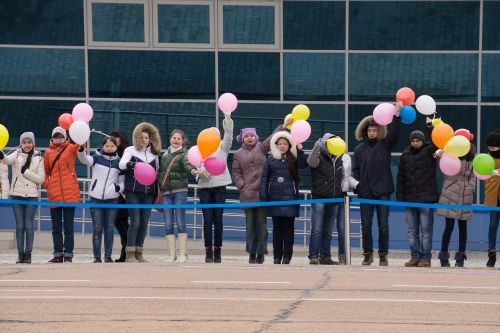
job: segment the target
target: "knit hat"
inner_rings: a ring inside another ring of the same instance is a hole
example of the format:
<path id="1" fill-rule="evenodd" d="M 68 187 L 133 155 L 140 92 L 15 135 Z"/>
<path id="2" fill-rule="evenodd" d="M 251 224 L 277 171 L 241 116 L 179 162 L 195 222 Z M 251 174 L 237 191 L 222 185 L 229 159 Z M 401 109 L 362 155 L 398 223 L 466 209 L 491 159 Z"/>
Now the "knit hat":
<path id="1" fill-rule="evenodd" d="M 259 139 L 258 134 L 257 136 L 256 129 L 254 128 L 244 128 L 240 130 L 240 134 L 236 137 L 237 142 L 241 143 L 245 137 L 249 135 L 254 136 L 256 137 L 256 141 L 260 140 Z"/>
<path id="2" fill-rule="evenodd" d="M 33 143 L 33 146 L 35 146 L 35 137 L 33 132 L 25 132 L 21 134 L 20 139 L 20 145 L 22 144 L 23 140 L 28 139 Z"/>
<path id="3" fill-rule="evenodd" d="M 59 134 L 58 133 L 63 135 L 65 139 L 66 138 L 67 138 L 66 130 L 61 127 L 55 127 L 52 132 L 51 138 L 52 136 L 53 138 L 55 134 Z"/>
<path id="4" fill-rule="evenodd" d="M 425 136 L 423 132 L 419 130 L 414 130 L 416 131 L 411 132 L 410 137 L 410 141 L 414 139 L 417 139 L 425 143 Z"/>
<path id="5" fill-rule="evenodd" d="M 499 147 L 500 145 L 500 129 L 495 129 L 487 135 L 486 140 L 486 145 L 488 146 Z"/>

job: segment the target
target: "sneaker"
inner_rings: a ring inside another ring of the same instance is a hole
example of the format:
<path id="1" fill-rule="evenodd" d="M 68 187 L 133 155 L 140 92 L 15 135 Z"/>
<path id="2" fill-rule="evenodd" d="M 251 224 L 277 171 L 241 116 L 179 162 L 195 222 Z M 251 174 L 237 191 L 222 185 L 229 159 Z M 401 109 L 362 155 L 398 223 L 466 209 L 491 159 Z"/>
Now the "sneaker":
<path id="1" fill-rule="evenodd" d="M 388 262 L 387 253 L 379 253 L 379 266 L 388 266 Z"/>
<path id="2" fill-rule="evenodd" d="M 72 263 L 72 257 L 68 256 L 64 256 L 64 262 L 68 262 Z"/>
<path id="3" fill-rule="evenodd" d="M 264 258 L 265 258 L 263 254 L 261 254 L 257 255 L 257 257 L 255 263 L 258 264 L 263 264 L 264 262 Z"/>
<path id="4" fill-rule="evenodd" d="M 419 266 L 419 260 L 415 259 L 411 259 L 405 263 L 404 266 L 407 267 L 415 267 Z"/>
<path id="5" fill-rule="evenodd" d="M 61 256 L 56 256 L 58 257 L 53 257 L 52 259 L 47 262 L 51 263 L 63 263 L 63 257 Z"/>
<path id="6" fill-rule="evenodd" d="M 93 262 L 94 263 L 102 263 L 102 262 L 101 258 L 95 258 Z"/>
<path id="7" fill-rule="evenodd" d="M 256 254 L 250 254 L 249 257 L 249 264 L 255 264 L 256 262 Z"/>
<path id="8" fill-rule="evenodd" d="M 369 253 L 364 253 L 364 258 L 362 262 L 362 265 L 371 265 L 373 262 L 373 252 L 367 252 Z"/>
<path id="9" fill-rule="evenodd" d="M 338 265 L 338 262 L 337 262 L 330 258 L 332 257 L 324 257 L 320 259 L 319 262 L 320 265 Z"/>
<path id="10" fill-rule="evenodd" d="M 420 260 L 418 264 L 418 267 L 431 267 L 431 261 L 429 260 Z"/>
<path id="11" fill-rule="evenodd" d="M 105 259 L 105 263 L 113 263 L 114 262 L 112 258 L 110 257 L 106 257 Z"/>
<path id="12" fill-rule="evenodd" d="M 318 265 L 319 263 L 319 259 L 315 257 L 314 258 L 310 258 L 309 264 L 312 265 Z"/>

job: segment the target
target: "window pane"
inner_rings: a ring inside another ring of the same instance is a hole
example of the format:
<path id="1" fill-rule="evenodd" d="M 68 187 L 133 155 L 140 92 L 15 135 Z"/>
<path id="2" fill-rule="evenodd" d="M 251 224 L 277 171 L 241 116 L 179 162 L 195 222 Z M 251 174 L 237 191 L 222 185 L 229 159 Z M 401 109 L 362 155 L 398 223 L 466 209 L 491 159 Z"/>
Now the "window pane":
<path id="1" fill-rule="evenodd" d="M 205 5 L 172 5 L 160 4 L 158 7 L 158 34 L 160 43 L 210 43 L 210 19 L 209 6 Z"/>
<path id="2" fill-rule="evenodd" d="M 489 133 L 495 129 L 500 129 L 500 106 L 482 106 L 481 111 L 481 144 L 482 142 L 481 148 L 481 152 L 486 152 L 487 150 L 486 141 L 486 137 Z"/>
<path id="3" fill-rule="evenodd" d="M 80 0 L 16 0 L 14 1 L 2 1 L 0 4 L 0 44 L 6 44 L 50 45 L 84 45 L 83 2 Z"/>
<path id="4" fill-rule="evenodd" d="M 278 100 L 280 96 L 280 60 L 279 53 L 267 53 L 219 52 L 219 93 L 231 92 L 235 94 L 238 99 L 255 99 L 270 100 L 274 99 Z"/>
<path id="5" fill-rule="evenodd" d="M 350 36 L 349 45 L 351 49 L 382 50 L 390 49 L 403 50 L 469 50 L 478 48 L 479 6 L 479 1 L 418 1 L 408 2 L 404 1 L 396 2 L 392 1 L 368 2 L 355 1 L 350 2 L 349 27 Z"/>
<path id="6" fill-rule="evenodd" d="M 469 54 L 351 54 L 349 62 L 349 84 L 350 100 L 357 100 L 361 101 L 372 100 L 378 101 L 385 100 L 393 101 L 397 90 L 401 87 L 408 86 L 414 90 L 417 96 L 425 94 L 432 95 L 437 102 L 452 101 L 477 101 L 477 68 L 478 60 L 477 55 Z"/>
<path id="7" fill-rule="evenodd" d="M 483 54 L 482 63 L 482 102 L 500 102 L 500 54 Z"/>
<path id="8" fill-rule="evenodd" d="M 223 5 L 223 40 L 224 44 L 275 44 L 275 7 L 271 6 Z"/>
<path id="9" fill-rule="evenodd" d="M 500 13 L 500 1 L 484 1 L 483 18 L 483 49 L 496 50 L 500 50 L 500 19 L 499 21 Z"/>
<path id="10" fill-rule="evenodd" d="M 89 76 L 90 96 L 95 97 L 157 98 L 188 98 L 211 99 L 215 98 L 215 87 L 214 52 L 170 52 L 89 50 Z"/>
<path id="11" fill-rule="evenodd" d="M 295 53 L 284 53 L 284 98 L 287 100 L 344 100 L 344 54 L 327 54 L 321 53 L 317 54 Z"/>
<path id="12" fill-rule="evenodd" d="M 283 37 L 285 49 L 311 49 L 322 50 L 345 49 L 345 3 L 342 1 L 285 1 L 283 9 Z"/>
<path id="13" fill-rule="evenodd" d="M 17 48 L 0 48 L 0 71 L 2 75 L 0 82 L 0 95 L 41 96 L 84 96 L 84 50 L 58 49 L 39 49 Z"/>
<path id="14" fill-rule="evenodd" d="M 144 4 L 139 4 L 97 3 L 92 3 L 92 18 L 93 42 L 145 42 L 144 21 Z"/>

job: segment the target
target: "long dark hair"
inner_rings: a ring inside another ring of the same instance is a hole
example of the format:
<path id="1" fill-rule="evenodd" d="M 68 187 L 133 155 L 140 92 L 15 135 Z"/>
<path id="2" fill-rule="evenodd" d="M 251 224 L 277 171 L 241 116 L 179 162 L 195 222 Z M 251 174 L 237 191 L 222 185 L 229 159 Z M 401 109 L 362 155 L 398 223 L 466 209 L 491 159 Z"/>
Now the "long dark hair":
<path id="1" fill-rule="evenodd" d="M 287 138 L 283 137 L 281 137 L 276 140 L 275 145 L 280 139 L 284 139 L 287 141 L 288 145 L 288 150 L 285 154 L 285 158 L 287 163 L 288 168 L 298 187 L 301 181 L 298 169 L 297 160 L 297 159 L 291 152 L 291 147 L 292 147 L 290 142 Z"/>
<path id="2" fill-rule="evenodd" d="M 118 129 L 116 130 L 111 131 L 110 135 L 113 137 L 121 138 L 120 139 L 120 145 L 117 146 L 117 153 L 119 157 L 122 157 L 123 155 L 124 150 L 129 146 L 129 141 L 126 132 Z"/>

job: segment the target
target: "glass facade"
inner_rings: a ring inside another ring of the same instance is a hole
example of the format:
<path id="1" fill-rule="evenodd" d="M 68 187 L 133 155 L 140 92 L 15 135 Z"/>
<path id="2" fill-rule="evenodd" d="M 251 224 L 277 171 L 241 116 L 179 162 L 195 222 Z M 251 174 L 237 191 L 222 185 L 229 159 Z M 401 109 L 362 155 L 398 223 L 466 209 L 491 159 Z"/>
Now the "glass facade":
<path id="1" fill-rule="evenodd" d="M 208 5 L 187 5 L 165 4 L 159 4 L 157 17 L 158 23 L 158 42 L 163 43 L 210 43 L 210 9 Z"/>
<path id="2" fill-rule="evenodd" d="M 131 3 L 92 3 L 92 40 L 95 42 L 145 42 L 144 15 L 144 5 Z"/>

